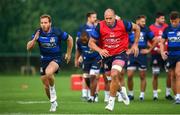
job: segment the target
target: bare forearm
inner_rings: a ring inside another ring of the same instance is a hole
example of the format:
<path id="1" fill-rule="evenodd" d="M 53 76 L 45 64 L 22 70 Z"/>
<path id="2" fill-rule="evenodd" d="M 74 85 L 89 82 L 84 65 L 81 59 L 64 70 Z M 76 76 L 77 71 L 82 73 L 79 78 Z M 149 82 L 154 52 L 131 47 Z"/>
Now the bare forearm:
<path id="1" fill-rule="evenodd" d="M 164 52 L 164 44 L 165 40 L 163 39 L 161 39 L 160 44 L 160 51 L 161 53 Z"/>
<path id="2" fill-rule="evenodd" d="M 27 50 L 31 50 L 34 46 L 36 41 L 35 39 L 32 40 L 27 43 Z"/>
<path id="3" fill-rule="evenodd" d="M 76 48 L 75 56 L 75 60 L 76 62 L 79 58 L 81 54 L 80 53 Z"/>
<path id="4" fill-rule="evenodd" d="M 134 44 L 136 44 L 137 45 L 139 41 L 140 35 L 140 27 L 138 25 L 134 24 L 133 27 L 134 33 L 135 31 L 134 36 L 135 34 Z"/>
<path id="5" fill-rule="evenodd" d="M 152 45 L 149 45 L 149 49 L 150 51 L 155 48 L 156 44 L 157 46 L 158 40 L 155 38 L 157 37 L 153 38 L 153 42 Z"/>
<path id="6" fill-rule="evenodd" d="M 67 42 L 67 53 L 70 54 L 72 53 L 73 44 L 73 40 L 71 36 L 69 35 Z"/>
<path id="7" fill-rule="evenodd" d="M 96 45 L 96 42 L 92 37 L 89 41 L 88 45 L 91 49 L 95 51 L 100 52 L 102 49 Z"/>

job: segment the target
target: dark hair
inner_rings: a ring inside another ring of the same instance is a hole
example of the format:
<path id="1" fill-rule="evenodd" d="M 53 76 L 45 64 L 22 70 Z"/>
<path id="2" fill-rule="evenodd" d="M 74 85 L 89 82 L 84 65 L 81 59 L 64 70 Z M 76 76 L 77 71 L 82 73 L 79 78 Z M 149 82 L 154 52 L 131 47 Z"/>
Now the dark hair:
<path id="1" fill-rule="evenodd" d="M 88 32 L 86 32 L 85 30 L 81 32 L 81 34 L 80 38 L 82 43 L 87 44 L 89 40 L 89 36 Z"/>
<path id="2" fill-rule="evenodd" d="M 47 14 L 44 14 L 40 16 L 40 19 L 44 18 L 48 18 L 50 23 L 52 20 L 51 21 L 51 16 Z"/>
<path id="3" fill-rule="evenodd" d="M 164 16 L 166 15 L 162 12 L 158 12 L 155 14 L 155 18 L 158 18 L 162 16 Z"/>
<path id="4" fill-rule="evenodd" d="M 92 12 L 88 12 L 86 15 L 86 19 L 87 19 L 93 14 L 98 14 L 94 11 L 90 11 Z"/>
<path id="5" fill-rule="evenodd" d="M 178 11 L 172 11 L 170 14 L 170 19 L 172 20 L 176 20 L 174 19 L 180 18 L 180 15 Z"/>
<path id="6" fill-rule="evenodd" d="M 135 19 L 136 21 L 142 18 L 146 19 L 146 16 L 144 15 L 138 15 Z"/>

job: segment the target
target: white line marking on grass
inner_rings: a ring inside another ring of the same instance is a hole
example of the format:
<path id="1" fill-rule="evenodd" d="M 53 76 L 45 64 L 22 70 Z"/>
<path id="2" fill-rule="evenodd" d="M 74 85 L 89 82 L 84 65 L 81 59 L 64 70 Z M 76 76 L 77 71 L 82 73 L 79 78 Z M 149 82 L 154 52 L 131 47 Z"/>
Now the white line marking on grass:
<path id="1" fill-rule="evenodd" d="M 16 103 L 21 104 L 38 104 L 51 103 L 48 101 L 16 101 Z M 72 103 L 76 104 L 79 104 L 86 103 L 88 102 L 75 101 L 59 101 L 58 103 L 64 104 L 62 103 L 69 104 L 74 104 Z"/>
<path id="2" fill-rule="evenodd" d="M 18 101 L 15 103 L 22 104 L 37 104 L 50 103 L 49 101 Z"/>

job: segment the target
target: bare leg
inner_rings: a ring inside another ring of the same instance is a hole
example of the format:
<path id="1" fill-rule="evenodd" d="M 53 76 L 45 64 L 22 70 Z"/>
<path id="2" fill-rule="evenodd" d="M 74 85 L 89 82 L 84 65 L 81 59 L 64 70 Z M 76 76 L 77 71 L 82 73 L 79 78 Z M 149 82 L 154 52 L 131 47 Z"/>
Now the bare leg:
<path id="1" fill-rule="evenodd" d="M 44 75 L 42 76 L 41 77 L 42 83 L 43 83 L 46 94 L 50 100 L 50 98 L 49 85 L 49 83 L 48 78 Z"/>
<path id="2" fill-rule="evenodd" d="M 143 100 L 144 99 L 144 95 L 146 88 L 146 71 L 145 70 L 141 70 L 140 73 L 140 77 L 141 83 L 140 87 L 141 87 L 140 99 Z"/>

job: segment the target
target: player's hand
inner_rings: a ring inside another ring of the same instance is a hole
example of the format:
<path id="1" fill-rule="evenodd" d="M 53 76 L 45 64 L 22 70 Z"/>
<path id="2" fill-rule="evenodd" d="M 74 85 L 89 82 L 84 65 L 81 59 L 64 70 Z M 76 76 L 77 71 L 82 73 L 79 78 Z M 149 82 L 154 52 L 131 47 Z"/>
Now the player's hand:
<path id="1" fill-rule="evenodd" d="M 77 60 L 75 60 L 75 67 L 79 67 L 79 61 Z"/>
<path id="2" fill-rule="evenodd" d="M 133 53 L 135 57 L 137 57 L 139 53 L 139 51 L 138 44 L 133 44 L 131 48 L 131 53 Z"/>
<path id="3" fill-rule="evenodd" d="M 153 50 L 159 53 L 160 53 L 160 49 L 157 47 L 156 46 Z"/>
<path id="4" fill-rule="evenodd" d="M 131 49 L 128 49 L 126 52 L 127 55 L 130 55 L 131 53 Z"/>
<path id="5" fill-rule="evenodd" d="M 65 59 L 68 65 L 69 61 L 70 63 L 71 58 L 71 54 L 67 53 L 65 55 Z"/>
<path id="6" fill-rule="evenodd" d="M 151 50 L 149 49 L 141 49 L 140 52 L 142 54 L 146 54 L 150 53 Z"/>
<path id="7" fill-rule="evenodd" d="M 162 59 L 165 60 L 168 58 L 168 52 L 166 51 L 162 52 L 161 53 Z"/>
<path id="8" fill-rule="evenodd" d="M 83 57 L 81 55 L 78 59 L 78 62 L 81 63 L 83 62 Z"/>
<path id="9" fill-rule="evenodd" d="M 107 50 L 105 49 L 101 49 L 99 52 L 100 55 L 106 57 L 107 57 L 111 56 Z"/>

